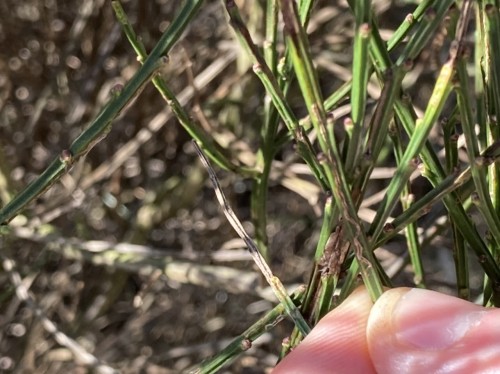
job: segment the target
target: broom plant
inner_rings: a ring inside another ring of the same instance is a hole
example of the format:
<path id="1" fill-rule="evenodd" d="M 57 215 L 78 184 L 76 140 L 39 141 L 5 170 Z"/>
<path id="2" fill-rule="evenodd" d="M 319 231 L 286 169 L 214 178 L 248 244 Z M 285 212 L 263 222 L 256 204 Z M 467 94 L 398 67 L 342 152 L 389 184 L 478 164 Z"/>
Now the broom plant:
<path id="1" fill-rule="evenodd" d="M 30 215 L 29 204 L 50 188 L 99 142 L 106 142 L 106 134 L 115 130 L 113 122 L 142 92 L 151 81 L 184 130 L 194 141 L 225 213 L 243 240 L 277 296 L 276 306 L 242 333 L 221 352 L 190 369 L 191 373 L 214 373 L 249 348 L 255 339 L 276 326 L 287 315 L 295 326 L 279 354 L 283 358 L 322 317 L 346 298 L 359 283 L 364 283 L 374 302 L 387 288 L 398 285 L 378 255 L 378 250 L 402 235 L 406 240 L 397 242 L 405 248 L 404 263 L 411 265 L 413 287 L 433 287 L 424 260 L 429 242 L 423 235 L 418 221 L 438 205 L 446 210 L 446 222 L 438 230 L 450 240 L 454 260 L 456 295 L 469 300 L 479 291 L 471 290 L 469 261 L 477 262 L 482 270 L 483 287 L 480 292 L 482 304 L 497 307 L 500 303 L 500 188 L 499 181 L 500 133 L 497 122 L 500 117 L 500 11 L 497 1 L 431 0 L 411 3 L 413 10 L 387 38 L 380 28 L 378 16 L 370 0 L 348 0 L 351 22 L 350 76 L 334 85 L 323 81 L 308 28 L 324 4 L 320 1 L 267 0 L 255 5 L 266 15 L 260 19 L 249 17 L 240 1 L 224 0 L 219 9 L 227 13 L 227 26 L 239 48 L 239 58 L 254 65 L 245 75 L 255 75 L 255 95 L 259 95 L 261 112 L 255 114 L 260 125 L 255 139 L 238 139 L 252 145 L 253 163 L 243 162 L 235 150 L 221 143 L 218 137 L 191 115 L 161 71 L 174 44 L 181 40 L 196 16 L 208 4 L 201 0 L 186 0 L 153 49 L 149 53 L 140 37 L 140 24 L 135 30 L 119 0 L 110 3 L 140 65 L 128 83 L 113 90 L 111 99 L 74 141 L 56 157 L 43 173 L 0 209 L 4 237 L 14 240 L 19 229 L 8 229 L 9 222 L 21 213 Z M 268 238 L 269 205 L 273 175 L 282 153 L 293 148 L 296 162 L 305 165 L 321 196 L 321 211 L 314 251 L 310 253 L 308 283 L 290 296 L 285 283 L 271 271 L 276 248 Z M 251 239 L 232 210 L 217 179 L 220 171 L 252 182 L 250 205 L 255 238 Z M 409 83 L 416 67 L 438 33 L 444 34 L 440 65 L 432 71 L 432 91 L 427 97 L 414 97 L 419 87 Z M 392 175 L 387 184 L 374 181 L 374 173 L 382 167 L 391 167 Z M 367 221 L 360 212 L 377 192 L 383 197 L 367 205 L 374 210 L 371 219 Z M 80 242 L 75 244 L 70 256 L 81 250 L 84 261 L 93 261 Z M 120 268 L 127 259 L 117 255 L 106 266 Z M 370 98 L 368 85 L 378 85 L 379 96 Z M 164 273 L 166 268 L 153 261 L 147 265 Z M 423 177 L 429 182 L 424 190 L 415 183 Z M 347 111 L 339 117 L 335 115 L 342 107 Z M 422 109 L 413 101 L 424 102 Z M 219 168 L 214 172 L 209 163 Z"/>

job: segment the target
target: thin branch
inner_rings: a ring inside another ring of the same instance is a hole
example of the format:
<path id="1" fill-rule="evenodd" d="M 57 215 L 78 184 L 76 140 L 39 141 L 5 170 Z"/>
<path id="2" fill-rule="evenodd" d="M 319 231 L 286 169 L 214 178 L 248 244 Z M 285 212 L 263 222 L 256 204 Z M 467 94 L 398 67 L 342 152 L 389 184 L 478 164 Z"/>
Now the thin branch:
<path id="1" fill-rule="evenodd" d="M 207 170 L 218 200 L 228 221 L 247 246 L 250 254 L 276 295 L 287 311 L 289 315 L 295 323 L 297 327 L 304 336 L 308 334 L 310 329 L 297 307 L 293 302 L 280 280 L 275 276 L 259 251 L 255 243 L 244 229 L 240 221 L 230 206 L 222 190 L 215 172 L 198 144 L 194 140 L 193 143 L 197 153 L 202 163 Z"/>

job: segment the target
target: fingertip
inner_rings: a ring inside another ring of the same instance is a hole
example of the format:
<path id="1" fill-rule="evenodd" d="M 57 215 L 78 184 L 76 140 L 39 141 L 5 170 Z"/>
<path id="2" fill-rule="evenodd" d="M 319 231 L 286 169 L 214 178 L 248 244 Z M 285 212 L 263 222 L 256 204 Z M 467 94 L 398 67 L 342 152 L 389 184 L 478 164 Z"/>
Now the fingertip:
<path id="1" fill-rule="evenodd" d="M 324 317 L 298 347 L 297 347 L 274 369 L 273 374 L 308 373 L 323 374 L 340 373 L 375 373 L 369 357 L 366 339 L 366 326 L 368 317 L 372 304 L 370 297 L 364 288 L 358 288 L 343 303 Z"/>
<path id="2" fill-rule="evenodd" d="M 460 373 L 479 372 L 476 370 L 491 369 L 486 367 L 487 357 L 491 349 L 491 341 L 487 336 L 497 341 L 495 347 L 498 347 L 499 339 L 499 330 L 485 325 L 486 309 L 463 300 L 428 290 L 414 289 L 395 289 L 387 292 L 376 302 L 368 319 L 367 328 L 367 342 L 374 366 L 381 373 L 396 373 L 447 372 Z M 486 347 L 488 339 L 490 347 Z"/>

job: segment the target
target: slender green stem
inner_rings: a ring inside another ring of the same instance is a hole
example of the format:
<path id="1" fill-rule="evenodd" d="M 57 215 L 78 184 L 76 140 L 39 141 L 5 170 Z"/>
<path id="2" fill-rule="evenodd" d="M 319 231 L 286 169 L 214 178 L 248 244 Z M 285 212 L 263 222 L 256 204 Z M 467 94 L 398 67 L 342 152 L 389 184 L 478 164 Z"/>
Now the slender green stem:
<path id="1" fill-rule="evenodd" d="M 486 54 L 488 43 L 486 36 L 484 21 L 484 17 L 482 1 L 477 1 L 475 16 L 476 22 L 474 54 L 474 74 L 476 106 L 476 122 L 479 124 L 487 124 L 487 102 L 486 85 L 485 83 L 488 72 L 483 69 L 482 60 L 487 58 Z M 487 133 L 483 131 L 479 134 L 480 146 L 482 151 L 487 145 Z"/>
<path id="2" fill-rule="evenodd" d="M 267 93 L 264 102 L 264 122 L 261 128 L 260 135 L 260 144 L 257 154 L 257 163 L 256 167 L 263 171 L 260 175 L 254 178 L 251 199 L 251 211 L 252 221 L 255 227 L 255 240 L 258 247 L 264 258 L 269 259 L 267 228 L 267 202 L 269 175 L 276 150 L 275 141 L 278 124 L 278 113 L 275 108 L 269 95 Z M 277 76 L 277 48 L 278 10 L 277 0 L 271 0 L 267 2 L 265 20 L 264 58 L 273 76 Z"/>
<path id="3" fill-rule="evenodd" d="M 356 25 L 356 30 L 354 38 L 353 63 L 351 98 L 352 114 L 353 127 L 345 160 L 344 167 L 349 176 L 357 165 L 359 156 L 363 152 L 361 140 L 364 130 L 364 121 L 366 106 L 367 92 L 367 88 L 369 76 L 369 55 L 368 51 L 370 40 L 371 31 L 370 24 L 370 0 L 358 0 L 355 7 Z"/>
<path id="4" fill-rule="evenodd" d="M 421 255 L 421 246 L 418 238 L 417 227 L 414 221 L 405 227 L 405 233 L 408 250 L 413 268 L 415 285 L 421 288 L 425 288 L 425 281 L 423 265 Z M 399 128 L 395 128 L 389 133 L 394 144 L 395 156 L 397 163 L 399 163 L 403 154 L 403 147 L 401 142 Z M 410 194 L 411 188 L 409 181 L 404 188 L 400 200 L 404 212 L 410 208 L 413 199 L 411 193 Z"/>
<path id="5" fill-rule="evenodd" d="M 254 175 L 255 171 L 236 165 L 230 161 L 224 150 L 219 144 L 214 141 L 213 137 L 209 134 L 200 126 L 190 118 L 189 114 L 182 107 L 175 95 L 170 89 L 164 79 L 160 76 L 155 76 L 152 81 L 154 85 L 170 107 L 181 124 L 191 137 L 200 143 L 210 159 L 223 169 L 239 173 L 246 176 Z M 112 5 L 117 18 L 120 23 L 129 42 L 138 56 L 138 60 L 142 63 L 147 59 L 147 54 L 144 46 L 137 36 L 119 0 L 113 0 Z"/>
<path id="6" fill-rule="evenodd" d="M 480 157 L 478 140 L 475 132 L 474 123 L 470 100 L 468 96 L 469 89 L 468 80 L 469 78 L 466 71 L 465 63 L 462 58 L 458 65 L 458 77 L 460 85 L 457 89 L 457 96 L 467 149 L 472 175 L 476 189 L 476 193 L 479 200 L 478 207 L 488 226 L 489 230 L 498 246 L 500 242 L 500 219 L 496 213 L 490 198 L 486 175 L 487 168 L 484 165 L 484 160 Z"/>
<path id="7" fill-rule="evenodd" d="M 261 130 L 261 145 L 257 153 L 257 168 L 261 169 L 262 173 L 254 179 L 254 184 L 251 203 L 252 219 L 254 223 L 257 244 L 265 257 L 268 257 L 267 238 L 267 216 L 266 212 L 267 200 L 267 194 L 269 174 L 271 170 L 271 164 L 275 154 L 282 144 L 276 141 L 276 134 L 279 123 L 279 114 L 268 92 L 266 96 L 264 104 L 264 124 Z M 271 72 L 272 76 L 276 77 L 278 75 L 277 46 L 277 38 L 279 9 L 277 0 L 268 0 L 266 8 L 266 17 L 264 51 L 264 58 Z M 300 2 L 302 24 L 306 24 L 309 18 L 312 5 L 312 1 L 307 0 Z M 285 98 L 292 79 L 279 80 L 279 86 Z M 289 71 L 290 60 L 288 52 L 284 60 L 285 70 Z M 302 148 L 303 155 L 308 151 Z M 310 160 L 310 166 L 315 161 Z M 318 174 L 321 171 L 317 169 Z"/>
<path id="8" fill-rule="evenodd" d="M 480 261 L 483 267 L 489 276 L 499 280 L 500 270 L 493 260 L 483 240 L 468 218 L 466 213 L 463 207 L 456 203 L 461 200 L 455 192 L 451 192 L 449 196 L 445 195 L 443 197 L 444 203 L 450 215 L 462 234 L 476 254 L 478 258 L 486 258 L 488 261 Z M 439 162 L 431 146 L 428 142 L 422 150 L 420 155 L 422 159 L 424 167 L 424 175 L 431 183 L 435 188 L 440 185 L 445 185 L 447 180 L 454 176 L 446 177 L 444 171 Z M 407 104 L 400 100 L 396 101 L 396 112 L 410 138 L 415 130 L 415 113 L 408 108 Z M 490 152 L 482 155 L 488 160 L 488 154 L 495 153 L 494 146 Z"/>
<path id="9" fill-rule="evenodd" d="M 281 8 L 285 25 L 287 45 L 290 49 L 295 73 L 312 122 L 317 131 L 319 143 L 325 157 L 322 164 L 337 205 L 341 210 L 341 214 L 344 220 L 343 224 L 348 237 L 351 240 L 356 257 L 360 264 L 361 271 L 368 290 L 373 300 L 377 299 L 383 292 L 381 283 L 373 265 L 376 261 L 372 253 L 368 248 L 368 242 L 355 208 L 349 187 L 341 161 L 336 141 L 333 137 L 333 130 L 329 132 L 326 128 L 333 128 L 332 124 L 327 125 L 325 112 L 316 72 L 313 66 L 304 29 L 300 24 L 294 2 L 289 0 L 281 0 Z"/>
<path id="10" fill-rule="evenodd" d="M 316 157 L 315 152 L 303 128 L 299 126 L 298 121 L 292 111 L 278 83 L 255 44 L 254 44 L 250 35 L 242 20 L 237 7 L 232 1 L 226 1 L 226 8 L 230 17 L 230 23 L 234 30 L 240 42 L 253 60 L 254 64 L 254 71 L 261 81 L 285 124 L 297 143 L 297 151 L 311 169 L 321 186 L 326 190 L 327 188 L 324 172 L 320 166 Z"/>
<path id="11" fill-rule="evenodd" d="M 468 262 L 468 257 L 465 238 L 462 235 L 452 216 L 450 216 L 451 228 L 453 236 L 453 246 L 452 248 L 455 266 L 455 271 L 456 275 L 458 296 L 468 301 L 470 296 Z M 446 170 L 447 174 L 454 174 L 454 171 L 459 169 L 458 148 L 458 136 L 455 132 L 457 114 L 456 116 L 455 110 L 449 120 L 443 120 L 443 134 L 446 156 Z M 469 175 L 470 177 L 470 166 L 469 169 Z"/>
<path id="12" fill-rule="evenodd" d="M 470 300 L 470 291 L 468 261 L 467 249 L 465 245 L 465 241 L 460 231 L 457 226 L 453 222 L 452 226 L 453 238 L 454 238 L 453 247 L 453 254 L 455 261 L 455 268 L 457 283 L 457 293 L 459 297 L 465 300 Z"/>
<path id="13" fill-rule="evenodd" d="M 401 67 L 395 67 L 394 69 L 388 68 L 385 73 L 384 85 L 375 112 L 370 121 L 369 130 L 366 142 L 366 151 L 364 157 L 364 161 L 361 165 L 360 177 L 353 183 L 353 197 L 358 207 L 361 204 L 370 176 L 380 156 L 384 144 L 386 140 L 390 122 L 392 120 L 394 112 L 393 110 L 395 101 L 399 94 L 401 83 L 404 76 L 405 69 Z"/>
<path id="14" fill-rule="evenodd" d="M 427 8 L 427 11 L 421 19 L 420 26 L 417 31 L 398 58 L 396 64 L 401 64 L 408 59 L 413 60 L 419 55 L 430 39 L 435 33 L 436 29 L 441 25 L 445 14 L 453 3 L 456 2 L 453 0 L 441 0 L 435 3 L 435 7 L 431 8 Z"/>
<path id="15" fill-rule="evenodd" d="M 500 138 L 500 131 L 498 127 L 498 120 L 500 113 L 500 68 L 498 65 L 500 61 L 500 12 L 498 8 L 498 4 L 490 2 L 486 4 L 479 2 L 477 7 L 481 25 L 480 29 L 481 35 L 483 55 L 481 57 L 483 61 L 482 67 L 484 86 L 486 93 L 485 107 L 487 115 L 486 118 L 482 118 L 484 122 L 478 122 L 481 126 L 481 134 L 486 134 L 487 142 L 490 142 Z M 497 217 L 500 213 L 500 167 L 497 165 L 492 165 L 489 169 L 488 177 L 489 185 L 489 194 L 491 197 L 491 206 L 494 210 L 494 216 Z M 490 250 L 498 263 L 500 260 L 500 251 L 498 247 L 498 242 L 495 238 L 495 243 L 490 244 Z"/>
<path id="16" fill-rule="evenodd" d="M 191 374 L 209 374 L 218 372 L 223 366 L 228 364 L 240 354 L 246 351 L 251 347 L 253 342 L 262 335 L 270 330 L 283 320 L 286 311 L 283 304 L 279 304 L 266 314 L 250 327 L 233 340 L 229 345 L 213 357 L 203 362 L 196 367 L 192 368 L 188 371 Z M 306 289 L 302 288 L 291 294 L 292 301 L 298 306 Z"/>
<path id="17" fill-rule="evenodd" d="M 142 66 L 124 87 L 111 100 L 91 123 L 74 141 L 68 150 L 64 150 L 59 157 L 54 160 L 43 173 L 12 200 L 0 210 L 0 224 L 6 224 L 28 204 L 47 190 L 65 174 L 76 161 L 92 149 L 97 143 L 103 139 L 110 130 L 112 122 L 141 91 L 165 61 L 165 56 L 179 38 L 202 4 L 203 0 L 194 0 L 187 2 L 162 36 Z"/>
<path id="18" fill-rule="evenodd" d="M 374 241 L 381 232 L 386 220 L 397 202 L 399 196 L 412 172 L 411 162 L 419 154 L 426 141 L 432 127 L 441 113 L 446 100 L 451 92 L 452 88 L 452 78 L 454 74 L 458 56 L 462 53 L 463 47 L 463 41 L 467 27 L 470 14 L 470 2 L 464 2 L 464 9 L 461 14 L 460 21 L 458 28 L 457 36 L 450 51 L 450 55 L 449 59 L 443 66 L 437 80 L 432 94 L 423 117 L 421 120 L 417 120 L 415 130 L 412 135 L 410 142 L 401 160 L 401 163 L 392 179 L 385 197 L 379 208 L 370 228 L 370 233 Z"/>
<path id="19" fill-rule="evenodd" d="M 394 49 L 407 35 L 412 28 L 416 27 L 421 20 L 427 10 L 434 2 L 434 0 L 422 0 L 419 4 L 413 13 L 407 15 L 404 21 L 398 28 L 387 42 L 387 50 L 390 51 Z"/>
<path id="20" fill-rule="evenodd" d="M 467 169 L 460 173 L 457 169 L 452 173 L 435 185 L 433 189 L 417 201 L 413 203 L 410 207 L 392 221 L 390 225 L 390 229 L 386 228 L 380 238 L 373 246 L 374 249 L 379 247 L 392 238 L 399 232 L 405 228 L 410 222 L 416 221 L 419 217 L 428 212 L 433 205 L 450 194 L 457 200 L 461 199 L 453 192 L 468 182 L 471 178 L 471 170 L 469 166 Z M 485 150 L 481 155 L 488 164 L 493 163 L 500 159 L 500 141 L 498 141 Z M 462 224 L 461 214 L 456 214 L 454 210 L 454 214 L 449 213 L 458 220 L 456 221 Z M 465 229 L 465 227 L 460 225 L 462 233 L 471 231 L 471 229 Z M 436 184 L 437 181 L 434 177 L 431 181 Z M 471 242 L 476 244 L 476 238 Z M 473 237 L 478 237 L 477 232 Z M 488 256 L 489 253 L 482 256 Z M 445 204 L 448 202 L 445 199 Z"/>
<path id="21" fill-rule="evenodd" d="M 305 29 L 307 29 L 308 22 L 310 18 L 310 16 L 314 2 L 316 2 L 313 0 L 299 0 L 298 3 L 298 12 L 301 24 L 304 28 Z"/>

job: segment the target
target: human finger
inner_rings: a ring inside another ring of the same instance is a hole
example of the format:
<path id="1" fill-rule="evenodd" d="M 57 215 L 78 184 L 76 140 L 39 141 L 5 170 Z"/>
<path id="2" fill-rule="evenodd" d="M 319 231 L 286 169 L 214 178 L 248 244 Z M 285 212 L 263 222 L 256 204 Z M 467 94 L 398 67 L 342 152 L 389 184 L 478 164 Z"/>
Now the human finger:
<path id="1" fill-rule="evenodd" d="M 500 325 L 498 321 L 500 317 L 500 310 L 483 308 L 467 301 L 428 290 L 399 288 L 387 291 L 375 304 L 368 319 L 367 337 L 370 354 L 375 367 L 378 373 L 477 373 L 500 372 Z"/>
<path id="2" fill-rule="evenodd" d="M 318 374 L 362 373 L 366 374 L 375 373 L 369 357 L 366 336 L 367 319 L 373 304 L 368 294 L 364 288 L 357 288 L 343 303 L 328 314 L 320 321 L 306 338 L 274 369 L 273 374 L 313 373 Z"/>

